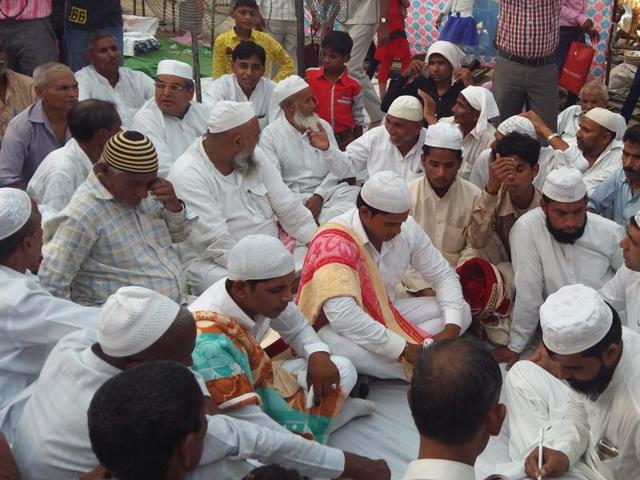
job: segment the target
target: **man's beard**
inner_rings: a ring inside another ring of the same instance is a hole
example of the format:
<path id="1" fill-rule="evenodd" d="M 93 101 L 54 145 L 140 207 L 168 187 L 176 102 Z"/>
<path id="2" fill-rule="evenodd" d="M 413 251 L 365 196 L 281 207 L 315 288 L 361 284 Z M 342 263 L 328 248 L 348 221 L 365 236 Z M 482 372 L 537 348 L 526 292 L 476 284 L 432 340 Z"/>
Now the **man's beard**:
<path id="1" fill-rule="evenodd" d="M 254 157 L 252 152 L 243 152 L 237 153 L 233 160 L 234 162 L 235 168 L 239 173 L 244 175 L 252 173 L 255 169 L 256 165 Z"/>
<path id="2" fill-rule="evenodd" d="M 558 243 L 567 244 L 573 244 L 584 234 L 586 227 L 587 219 L 586 215 L 584 224 L 573 233 L 567 233 L 561 230 L 555 228 L 551 223 L 548 216 L 546 218 L 546 225 L 549 232 Z"/>
<path id="3" fill-rule="evenodd" d="M 296 110 L 293 117 L 293 122 L 297 127 L 302 128 L 306 130 L 309 129 L 315 132 L 319 131 L 317 125 L 320 120 L 319 116 L 315 112 L 307 116 L 303 115 L 299 110 Z"/>
<path id="4" fill-rule="evenodd" d="M 596 401 L 599 397 L 608 387 L 615 372 L 616 367 L 607 368 L 602 363 L 600 369 L 595 378 L 591 380 L 587 381 L 568 379 L 566 380 L 570 387 L 577 392 L 585 396 L 592 401 Z"/>

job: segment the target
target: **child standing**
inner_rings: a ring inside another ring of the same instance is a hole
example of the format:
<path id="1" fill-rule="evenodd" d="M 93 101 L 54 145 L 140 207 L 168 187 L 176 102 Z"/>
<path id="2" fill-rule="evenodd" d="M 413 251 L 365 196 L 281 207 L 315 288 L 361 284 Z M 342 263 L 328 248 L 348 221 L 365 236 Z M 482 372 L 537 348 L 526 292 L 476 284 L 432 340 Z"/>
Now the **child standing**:
<path id="1" fill-rule="evenodd" d="M 401 71 L 404 71 L 409 65 L 411 58 L 410 49 L 406 36 L 404 18 L 406 15 L 406 10 L 409 6 L 409 0 L 389 0 L 387 24 L 389 34 L 386 40 L 378 40 L 378 45 L 376 49 L 375 59 L 379 61 L 378 82 L 380 98 L 384 98 L 390 71 L 394 59 L 399 59 L 401 63 Z"/>
<path id="2" fill-rule="evenodd" d="M 439 40 L 447 41 L 461 45 L 476 46 L 478 42 L 477 25 L 476 21 L 473 17 L 473 12 L 474 0 L 448 0 L 442 12 L 436 19 L 436 28 L 439 28 L 444 17 L 449 16 L 439 35 Z"/>
<path id="3" fill-rule="evenodd" d="M 243 40 L 253 41 L 266 51 L 265 75 L 269 76 L 272 71 L 272 62 L 276 62 L 280 67 L 277 75 L 273 81 L 277 82 L 293 74 L 295 69 L 292 59 L 284 49 L 271 35 L 254 29 L 259 19 L 259 10 L 255 0 L 236 0 L 231 16 L 236 24 L 233 29 L 218 36 L 215 41 L 213 51 L 212 77 L 216 79 L 222 75 L 232 73 L 231 58 L 234 48 Z"/>
<path id="4" fill-rule="evenodd" d="M 330 124 L 333 130 L 337 143 L 342 150 L 355 139 L 362 135 L 364 122 L 364 113 L 360 83 L 348 74 L 348 70 L 345 64 L 349 61 L 353 42 L 348 33 L 340 31 L 330 31 L 321 42 L 322 67 L 306 69 L 305 77 L 317 101 L 317 114 Z"/>

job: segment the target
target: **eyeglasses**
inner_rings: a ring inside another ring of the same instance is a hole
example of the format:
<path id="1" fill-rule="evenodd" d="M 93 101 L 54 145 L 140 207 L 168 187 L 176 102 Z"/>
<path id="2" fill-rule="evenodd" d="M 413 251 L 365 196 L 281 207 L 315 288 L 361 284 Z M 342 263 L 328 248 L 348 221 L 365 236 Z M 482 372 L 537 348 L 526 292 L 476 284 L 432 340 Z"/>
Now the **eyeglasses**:
<path id="1" fill-rule="evenodd" d="M 156 81 L 154 85 L 156 89 L 160 90 L 164 90 L 168 89 L 170 92 L 175 93 L 183 91 L 185 88 L 184 86 L 176 84 L 166 84 L 162 82 L 158 81 Z"/>

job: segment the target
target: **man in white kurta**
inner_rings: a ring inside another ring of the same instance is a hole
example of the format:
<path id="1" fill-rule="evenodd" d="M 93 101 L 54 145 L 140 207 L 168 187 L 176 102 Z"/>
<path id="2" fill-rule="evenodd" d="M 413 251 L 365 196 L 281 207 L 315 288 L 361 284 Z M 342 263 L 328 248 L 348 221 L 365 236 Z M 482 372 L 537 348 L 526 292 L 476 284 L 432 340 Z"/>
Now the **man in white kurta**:
<path id="1" fill-rule="evenodd" d="M 80 101 L 69 113 L 68 126 L 72 137 L 65 146 L 48 154 L 39 166 L 27 186 L 27 192 L 38 204 L 45 221 L 51 216 L 57 213 L 67 205 L 76 190 L 86 179 L 95 163 L 99 160 L 107 140 L 121 129 L 121 121 L 113 103 L 92 99 Z"/>
<path id="2" fill-rule="evenodd" d="M 280 81 L 274 92 L 276 100 L 285 114 L 264 129 L 261 134 L 259 145 L 280 172 L 284 181 L 291 190 L 311 211 L 318 223 L 322 225 L 332 218 L 352 208 L 360 188 L 341 181 L 329 172 L 322 158 L 322 152 L 310 145 L 308 138 L 305 134 L 307 129 L 317 130 L 318 122 L 323 126 L 333 147 L 337 147 L 331 126 L 314 112 L 316 104 L 313 98 L 313 94 L 306 81 L 295 75 Z"/>
<path id="3" fill-rule="evenodd" d="M 427 234 L 435 246 L 444 256 L 453 268 L 476 254 L 468 239 L 468 226 L 472 217 L 474 202 L 481 196 L 481 190 L 471 183 L 458 175 L 462 162 L 463 139 L 460 130 L 453 125 L 443 122 L 439 122 L 428 129 L 423 150 L 422 162 L 426 174 L 423 178 L 414 180 L 408 184 L 413 203 L 410 214 Z"/>
<path id="4" fill-rule="evenodd" d="M 387 293 L 393 305 L 404 318 L 423 331 L 444 338 L 455 336 L 464 332 L 471 323 L 470 311 L 462 296 L 462 290 L 456 274 L 425 233 L 408 214 L 411 204 L 410 194 L 403 179 L 393 172 L 379 172 L 366 182 L 359 197 L 357 207 L 335 218 L 330 222 L 344 226 L 355 234 L 381 275 Z M 334 354 L 346 356 L 353 362 L 359 372 L 383 378 L 406 378 L 403 366 L 399 359 L 415 345 L 411 345 L 400 335 L 374 319 L 359 305 L 354 297 L 337 295 L 325 301 L 321 308 L 329 323 L 318 331 L 320 338 L 328 344 Z M 398 298 L 396 290 L 411 267 L 433 286 L 436 297 L 424 297 Z M 395 222 L 384 238 L 375 238 L 371 230 L 367 230 L 363 222 L 369 224 L 369 215 L 362 214 L 364 209 L 370 212 L 372 207 L 380 217 Z M 298 303 L 305 302 L 302 296 Z"/>
<path id="5" fill-rule="evenodd" d="M 121 53 L 114 38 L 104 31 L 104 35 L 92 38 L 88 45 L 87 54 L 90 64 L 75 73 L 79 91 L 79 100 L 93 98 L 112 102 L 117 106 L 123 125 L 128 128 L 130 127 L 133 117 L 146 101 L 154 97 L 154 81 L 144 73 L 120 66 L 121 58 Z"/>
<path id="6" fill-rule="evenodd" d="M 252 102 L 261 130 L 263 129 L 279 115 L 279 108 L 273 97 L 273 93 L 276 83 L 264 75 L 266 56 L 264 49 L 256 43 L 243 41 L 232 51 L 232 74 L 223 74 L 209 84 L 203 93 L 203 102 L 210 110 L 219 100 L 226 100 L 240 102 Z"/>
<path id="7" fill-rule="evenodd" d="M 616 270 L 623 264 L 622 251 L 618 245 L 624 234 L 624 230 L 614 222 L 586 211 L 586 186 L 582 180 L 580 172 L 575 169 L 561 168 L 550 173 L 545 182 L 541 207 L 530 211 L 518 219 L 510 233 L 511 254 L 515 276 L 516 298 L 513 313 L 508 347 L 499 347 L 505 356 L 496 356 L 501 360 L 513 363 L 533 339 L 539 323 L 539 309 L 546 297 L 565 285 L 583 283 L 593 288 L 600 288 L 615 275 Z"/>
<path id="8" fill-rule="evenodd" d="M 162 60 L 158 65 L 156 80 L 155 96 L 147 101 L 133 117 L 131 129 L 145 134 L 153 143 L 157 153 L 159 162 L 159 176 L 163 177 L 167 176 L 173 163 L 194 141 L 205 133 L 208 114 L 208 108 L 204 105 L 193 100 L 194 90 L 192 67 L 186 63 L 173 60 Z"/>
<path id="9" fill-rule="evenodd" d="M 98 309 L 82 306 L 53 296 L 39 285 L 38 280 L 28 269 L 36 269 L 41 257 L 40 250 L 42 243 L 41 217 L 35 204 L 24 191 L 3 187 L 0 191 L 0 393 L 0 428 L 7 438 L 11 442 L 23 409 L 50 351 L 61 337 L 80 329 L 95 331 Z"/>
<path id="10" fill-rule="evenodd" d="M 424 170 L 421 163 L 422 149 L 426 133 L 423 127 L 423 110 L 420 101 L 412 96 L 400 96 L 392 103 L 384 120 L 384 125 L 370 129 L 348 146 L 344 153 L 331 144 L 326 131 L 312 132 L 308 134 L 311 145 L 324 152 L 323 156 L 329 171 L 339 178 L 347 178 L 355 176 L 360 180 L 364 180 L 381 171 L 395 171 L 407 182 L 423 176 Z"/>
<path id="11" fill-rule="evenodd" d="M 199 218 L 193 233 L 180 248 L 181 259 L 187 274 L 187 282 L 193 294 L 200 294 L 211 285 L 227 275 L 227 261 L 230 250 L 237 241 L 247 235 L 260 233 L 276 237 L 283 230 L 298 242 L 294 255 L 299 266 L 306 251 L 305 247 L 316 228 L 311 212 L 291 193 L 275 167 L 257 146 L 259 127 L 250 102 L 235 102 L 221 101 L 212 109 L 209 119 L 208 132 L 202 140 L 198 140 L 174 163 L 169 176 L 178 193 Z"/>
<path id="12" fill-rule="evenodd" d="M 636 367 L 640 357 L 640 335 L 622 326 L 617 315 L 600 297 L 596 291 L 583 285 L 569 285 L 549 296 L 540 310 L 542 338 L 548 362 L 546 366 L 556 373 L 557 378 L 540 366 L 528 361 L 518 362 L 507 374 L 505 386 L 507 408 L 509 412 L 510 454 L 513 461 L 523 461 L 529 479 L 538 476 L 538 442 L 540 429 L 544 430 L 542 473 L 543 478 L 557 477 L 588 480 L 597 479 L 622 480 L 640 478 L 640 407 L 637 401 L 640 378 Z"/>
<path id="13" fill-rule="evenodd" d="M 97 333 L 79 332 L 64 337 L 52 351 L 18 429 L 14 446 L 14 453 L 22 474 L 31 479 L 76 478 L 94 468 L 99 463 L 92 450 L 88 432 L 86 413 L 94 393 L 105 381 L 119 373 L 130 363 L 153 361 L 176 361 L 190 365 L 196 330 L 192 315 L 167 298 L 142 287 L 125 287 L 112 296 L 102 309 Z M 289 466 L 331 477 L 338 477 L 345 467 L 345 458 L 341 451 L 304 440 L 295 436 L 221 415 L 207 416 L 208 426 L 201 466 L 233 455 L 239 459 L 254 458 L 264 461 L 277 461 Z M 200 376 L 196 376 L 205 394 L 206 389 Z"/>
<path id="14" fill-rule="evenodd" d="M 631 220 L 627 228 L 627 235 L 621 242 L 625 264 L 617 271 L 615 277 L 605 284 L 600 291 L 601 296 L 620 314 L 624 325 L 633 330 L 640 333 L 640 229 L 640 211 Z"/>

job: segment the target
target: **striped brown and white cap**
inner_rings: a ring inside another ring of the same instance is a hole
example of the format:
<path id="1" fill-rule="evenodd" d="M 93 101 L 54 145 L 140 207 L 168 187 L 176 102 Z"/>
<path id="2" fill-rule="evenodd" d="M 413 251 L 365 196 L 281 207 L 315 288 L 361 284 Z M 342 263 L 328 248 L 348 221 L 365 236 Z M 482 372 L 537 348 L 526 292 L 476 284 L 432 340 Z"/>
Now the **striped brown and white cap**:
<path id="1" fill-rule="evenodd" d="M 104 148 L 103 157 L 107 164 L 116 169 L 125 172 L 137 174 L 145 174 L 157 172 L 159 166 L 157 154 L 154 146 L 147 136 L 137 131 L 123 131 L 117 133 L 108 140 Z"/>

